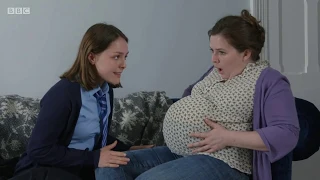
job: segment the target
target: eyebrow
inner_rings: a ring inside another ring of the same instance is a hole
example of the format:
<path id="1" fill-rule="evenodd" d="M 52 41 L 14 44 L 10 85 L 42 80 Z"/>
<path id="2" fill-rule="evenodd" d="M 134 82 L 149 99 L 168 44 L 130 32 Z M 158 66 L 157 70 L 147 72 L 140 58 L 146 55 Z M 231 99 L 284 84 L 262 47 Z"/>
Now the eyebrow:
<path id="1" fill-rule="evenodd" d="M 219 48 L 215 50 L 221 51 L 225 51 L 225 49 Z M 210 50 L 212 50 L 214 49 L 210 47 Z"/>
<path id="2" fill-rule="evenodd" d="M 117 51 L 115 52 L 113 53 L 115 53 L 123 55 L 125 53 Z M 130 53 L 128 52 L 125 54 L 128 55 Z"/>

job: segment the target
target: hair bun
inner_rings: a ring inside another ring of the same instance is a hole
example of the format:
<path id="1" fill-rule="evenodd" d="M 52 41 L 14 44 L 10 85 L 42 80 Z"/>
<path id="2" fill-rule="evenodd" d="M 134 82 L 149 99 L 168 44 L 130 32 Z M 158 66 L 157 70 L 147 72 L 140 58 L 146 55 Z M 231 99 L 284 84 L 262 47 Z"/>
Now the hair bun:
<path id="1" fill-rule="evenodd" d="M 258 20 L 250 14 L 248 10 L 242 10 L 241 13 L 241 17 L 250 24 L 256 27 L 259 26 L 260 21 L 256 21 Z"/>
<path id="2" fill-rule="evenodd" d="M 242 10 L 241 12 L 241 16 L 243 19 L 254 27 L 260 32 L 262 38 L 263 40 L 265 35 L 265 31 L 264 29 L 260 24 L 261 21 L 259 21 L 254 17 L 252 16 L 248 10 Z"/>

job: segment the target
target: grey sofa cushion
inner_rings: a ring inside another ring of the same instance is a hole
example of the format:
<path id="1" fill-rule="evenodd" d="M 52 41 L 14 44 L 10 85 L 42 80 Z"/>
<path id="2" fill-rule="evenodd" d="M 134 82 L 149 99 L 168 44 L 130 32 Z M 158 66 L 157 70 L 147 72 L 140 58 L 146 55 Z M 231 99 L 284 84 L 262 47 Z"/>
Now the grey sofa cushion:
<path id="1" fill-rule="evenodd" d="M 35 123 L 37 115 L 39 112 L 39 99 L 30 98 L 24 97 L 17 95 L 10 95 L 6 96 L 0 96 L 0 155 L 1 159 L 9 159 L 20 156 L 25 150 L 26 145 L 30 136 Z"/>

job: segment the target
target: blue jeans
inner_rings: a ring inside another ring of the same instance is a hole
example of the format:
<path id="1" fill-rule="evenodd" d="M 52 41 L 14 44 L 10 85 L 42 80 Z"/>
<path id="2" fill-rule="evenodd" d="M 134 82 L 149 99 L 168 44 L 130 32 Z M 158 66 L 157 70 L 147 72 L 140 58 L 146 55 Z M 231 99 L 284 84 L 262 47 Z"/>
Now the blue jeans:
<path id="1" fill-rule="evenodd" d="M 174 180 L 178 179 L 189 180 L 208 180 L 212 179 L 217 180 L 234 180 L 249 180 L 249 176 L 232 168 L 222 161 L 206 155 L 195 155 L 184 157 L 174 154 L 167 147 L 164 146 L 160 147 L 156 147 L 148 149 L 136 150 L 126 152 L 128 158 L 130 158 L 130 162 L 126 165 L 115 168 L 98 168 L 95 170 L 96 180 L 131 180 L 135 179 L 140 180 Z"/>

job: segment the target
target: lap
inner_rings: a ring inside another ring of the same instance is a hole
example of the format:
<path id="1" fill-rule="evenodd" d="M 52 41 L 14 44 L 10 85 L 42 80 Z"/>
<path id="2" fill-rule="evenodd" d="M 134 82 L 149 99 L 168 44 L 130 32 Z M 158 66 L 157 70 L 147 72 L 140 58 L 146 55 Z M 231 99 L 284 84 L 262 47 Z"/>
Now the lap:
<path id="1" fill-rule="evenodd" d="M 136 178 L 138 176 L 144 172 L 150 169 L 159 165 L 176 159 L 182 157 L 172 153 L 168 148 L 169 147 L 162 146 L 146 149 L 128 151 L 127 150 L 126 155 L 130 160 L 128 164 L 126 165 L 121 166 L 118 168 L 97 168 L 95 171 L 96 179 L 99 180 L 106 180 L 110 179 L 115 180 L 119 179 L 120 180 L 128 180 Z"/>
<path id="2" fill-rule="evenodd" d="M 126 152 L 128 158 L 130 158 L 130 162 L 126 165 L 118 168 L 97 168 L 95 172 L 97 180 L 106 180 L 110 179 L 115 180 L 129 180 L 137 178 L 138 180 L 142 180 L 146 179 L 150 180 L 154 179 L 158 180 L 167 179 L 165 180 L 186 179 L 195 179 L 199 180 L 206 179 L 212 179 L 216 180 L 223 179 L 249 180 L 248 176 L 232 168 L 222 161 L 206 155 L 194 155 L 183 157 L 174 154 L 166 147 L 155 147 L 155 148 L 131 151 Z"/>
<path id="3" fill-rule="evenodd" d="M 248 180 L 249 176 L 238 171 L 232 168 L 222 161 L 206 155 L 192 155 L 185 157 L 181 158 L 162 164 L 151 169 L 138 176 L 137 180 L 151 180 L 155 179 L 159 180 L 163 179 L 168 180 L 174 180 L 178 179 L 191 180 L 195 179 L 200 180 L 207 180 L 211 179 L 216 180 L 224 179 L 233 180 L 233 179 L 238 180 Z"/>

